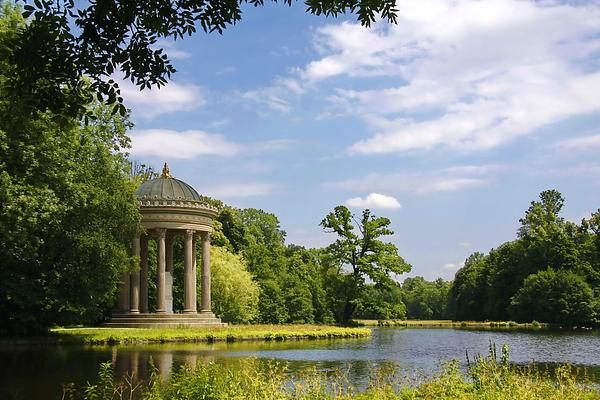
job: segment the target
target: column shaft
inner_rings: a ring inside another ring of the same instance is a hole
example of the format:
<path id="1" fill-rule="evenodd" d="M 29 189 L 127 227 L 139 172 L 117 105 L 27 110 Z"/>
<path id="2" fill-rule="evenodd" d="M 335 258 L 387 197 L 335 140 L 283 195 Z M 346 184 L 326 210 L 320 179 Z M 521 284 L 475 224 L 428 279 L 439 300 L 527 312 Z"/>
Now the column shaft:
<path id="1" fill-rule="evenodd" d="M 165 278 L 166 256 L 165 252 L 166 248 L 165 239 L 166 233 L 166 229 L 158 229 L 158 240 L 157 245 L 158 249 L 157 270 L 157 300 L 156 313 L 166 313 L 165 302 Z"/>
<path id="2" fill-rule="evenodd" d="M 202 300 L 201 308 L 201 312 L 206 313 L 211 313 L 211 288 L 210 265 L 210 233 L 206 232 L 201 232 L 202 244 L 202 251 L 201 292 L 201 302 Z"/>
<path id="3" fill-rule="evenodd" d="M 185 236 L 184 253 L 185 251 L 184 266 L 184 313 L 196 313 L 196 305 L 194 301 L 193 293 L 196 289 L 193 285 L 193 275 L 194 271 L 193 266 L 193 242 L 194 230 L 186 230 Z"/>
<path id="4" fill-rule="evenodd" d="M 166 272 L 173 273 L 173 249 L 174 237 L 170 235 L 166 238 Z"/>
<path id="5" fill-rule="evenodd" d="M 132 255 L 138 259 L 136 267 L 132 273 L 131 271 L 130 283 L 131 281 L 130 306 L 130 313 L 135 314 L 139 314 L 140 286 L 140 268 L 139 264 L 140 250 L 140 238 L 136 237 L 133 241 L 132 246 Z"/>
<path id="6" fill-rule="evenodd" d="M 194 308 L 197 309 L 198 304 L 197 299 L 197 290 L 198 292 L 197 283 L 197 254 L 196 249 L 197 235 L 194 235 L 192 245 L 192 265 L 193 269 L 192 276 L 192 303 L 194 304 Z"/>
<path id="7" fill-rule="evenodd" d="M 166 311 L 169 313 L 173 313 L 173 284 L 174 280 L 173 271 L 173 251 L 174 237 L 171 233 L 171 235 L 167 235 L 166 242 L 166 275 L 167 281 L 166 286 L 165 303 Z"/>
<path id="8" fill-rule="evenodd" d="M 140 309 L 141 313 L 148 313 L 149 309 L 148 308 L 148 236 L 143 236 L 140 241 Z"/>
<path id="9" fill-rule="evenodd" d="M 117 307 L 119 313 L 129 313 L 130 285 L 130 272 L 126 272 L 121 275 L 120 279 L 119 288 L 119 294 L 118 298 Z"/>

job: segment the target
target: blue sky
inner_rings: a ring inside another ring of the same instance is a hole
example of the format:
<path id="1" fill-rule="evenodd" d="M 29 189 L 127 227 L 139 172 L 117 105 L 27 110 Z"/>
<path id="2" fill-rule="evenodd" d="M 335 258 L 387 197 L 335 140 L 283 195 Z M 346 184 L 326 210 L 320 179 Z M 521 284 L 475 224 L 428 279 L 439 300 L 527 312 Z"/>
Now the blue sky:
<path id="1" fill-rule="evenodd" d="M 127 82 L 121 87 L 136 126 L 132 133 L 132 158 L 159 167 L 167 160 L 175 176 L 193 185 L 200 193 L 216 197 L 234 206 L 260 208 L 278 215 L 289 242 L 307 246 L 324 246 L 335 239 L 317 226 L 325 214 L 341 203 L 358 213 L 365 207 L 391 219 L 395 235 L 391 238 L 413 269 L 410 275 L 450 279 L 469 253 L 488 250 L 515 237 L 519 218 L 543 189 L 556 188 L 566 197 L 565 217 L 578 222 L 600 206 L 600 3 L 508 0 L 398 0 L 399 18 L 396 27 L 379 21 L 370 30 L 357 25 L 352 17 L 329 19 L 306 14 L 301 2 L 291 7 L 273 3 L 261 8 L 244 7 L 243 20 L 220 35 L 201 33 L 181 41 L 161 43 L 179 71 L 164 89 L 140 92 Z"/>

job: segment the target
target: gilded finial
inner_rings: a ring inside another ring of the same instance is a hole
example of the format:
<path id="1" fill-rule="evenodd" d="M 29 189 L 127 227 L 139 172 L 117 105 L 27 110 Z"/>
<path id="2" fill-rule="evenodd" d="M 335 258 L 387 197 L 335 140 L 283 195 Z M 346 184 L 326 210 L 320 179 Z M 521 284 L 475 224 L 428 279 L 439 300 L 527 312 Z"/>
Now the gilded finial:
<path id="1" fill-rule="evenodd" d="M 170 173 L 169 167 L 167 163 L 165 161 L 163 168 L 161 178 L 173 178 L 173 177 Z"/>

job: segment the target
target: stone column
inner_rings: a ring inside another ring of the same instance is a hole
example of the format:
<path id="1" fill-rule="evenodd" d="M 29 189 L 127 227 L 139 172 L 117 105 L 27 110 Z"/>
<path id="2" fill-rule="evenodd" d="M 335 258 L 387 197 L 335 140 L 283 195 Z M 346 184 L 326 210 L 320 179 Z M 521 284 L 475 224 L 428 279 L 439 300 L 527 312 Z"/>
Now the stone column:
<path id="1" fill-rule="evenodd" d="M 192 281 L 193 292 L 192 290 L 193 303 L 196 310 L 198 305 L 197 300 L 197 290 L 198 292 L 197 283 L 197 253 L 196 248 L 197 236 L 196 233 L 193 237 L 192 248 L 192 258 L 193 262 L 192 264 L 193 266 Z"/>
<path id="2" fill-rule="evenodd" d="M 201 288 L 201 313 L 211 313 L 211 288 L 210 265 L 210 232 L 201 232 L 202 246 L 202 255 Z"/>
<path id="3" fill-rule="evenodd" d="M 129 312 L 133 314 L 139 314 L 140 286 L 140 275 L 139 260 L 135 270 L 131 273 L 130 281 L 131 283 L 130 304 L 130 308 Z M 136 237 L 133 241 L 132 246 L 132 255 L 139 259 L 140 255 L 140 238 Z"/>
<path id="4" fill-rule="evenodd" d="M 193 293 L 196 289 L 194 285 L 194 281 L 193 276 L 194 272 L 193 263 L 193 244 L 194 230 L 186 230 L 185 234 L 184 253 L 184 313 L 196 313 L 196 305 L 194 301 Z"/>
<path id="5" fill-rule="evenodd" d="M 130 308 L 129 304 L 130 296 L 130 272 L 126 272 L 121 275 L 120 280 L 119 289 L 119 293 L 117 305 L 117 311 L 120 313 L 128 313 Z"/>
<path id="6" fill-rule="evenodd" d="M 173 274 L 173 250 L 174 236 L 170 235 L 168 235 L 166 239 L 166 272 Z"/>
<path id="7" fill-rule="evenodd" d="M 148 236 L 143 236 L 140 241 L 140 309 L 141 313 L 148 313 L 149 309 L 148 308 Z"/>
<path id="8" fill-rule="evenodd" d="M 166 236 L 166 229 L 157 229 L 158 236 L 157 247 L 158 258 L 157 261 L 157 294 L 156 296 L 157 300 L 156 313 L 166 313 L 165 302 L 165 278 L 166 256 L 165 252 L 166 248 L 165 240 Z"/>
<path id="9" fill-rule="evenodd" d="M 167 235 L 166 242 L 166 293 L 165 297 L 166 311 L 169 313 L 173 313 L 173 250 L 174 236 L 171 234 Z"/>

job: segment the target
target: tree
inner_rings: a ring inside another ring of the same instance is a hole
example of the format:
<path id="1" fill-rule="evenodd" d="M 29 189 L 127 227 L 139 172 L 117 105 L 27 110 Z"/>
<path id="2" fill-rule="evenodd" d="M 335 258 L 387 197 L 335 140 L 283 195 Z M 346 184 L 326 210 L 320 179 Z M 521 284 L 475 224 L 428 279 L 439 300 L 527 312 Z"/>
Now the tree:
<path id="1" fill-rule="evenodd" d="M 260 287 L 261 289 L 259 301 L 259 321 L 262 323 L 271 323 L 278 324 L 287 322 L 289 319 L 289 314 L 286 306 L 284 294 L 280 286 L 278 281 L 272 278 L 259 280 Z"/>
<path id="2" fill-rule="evenodd" d="M 598 301 L 600 297 L 600 222 L 599 213 L 595 213 L 588 219 L 583 219 L 580 225 L 564 220 L 560 215 L 564 202 L 563 196 L 557 190 L 548 190 L 541 193 L 538 201 L 533 201 L 522 219 L 517 239 L 503 244 L 485 256 L 479 254 L 474 258 L 470 257 L 463 268 L 457 272 L 450 293 L 449 305 L 455 318 L 462 319 L 517 319 L 525 322 L 534 319 L 546 322 L 554 322 L 566 325 L 583 324 L 593 325 L 598 323 Z"/>
<path id="3" fill-rule="evenodd" d="M 384 287 L 378 287 L 377 285 L 367 284 L 361 294 L 361 296 L 357 303 L 357 308 L 356 313 L 359 318 L 384 320 L 395 319 L 405 319 L 407 311 L 405 305 L 402 300 L 402 291 L 399 285 L 395 285 Z"/>
<path id="4" fill-rule="evenodd" d="M 213 311 L 225 321 L 235 323 L 247 323 L 255 321 L 259 314 L 258 306 L 260 290 L 258 284 L 253 280 L 251 275 L 247 270 L 245 262 L 240 256 L 233 254 L 222 247 L 214 246 L 211 249 L 211 279 L 212 283 Z M 200 292 L 197 298 L 201 298 Z"/>
<path id="5" fill-rule="evenodd" d="M 477 252 L 471 255 L 466 259 L 463 267 L 457 271 L 453 282 L 449 292 L 449 302 L 448 306 L 450 315 L 456 320 L 483 320 L 487 318 L 487 314 L 486 305 L 488 301 L 488 286 L 487 277 L 489 270 L 487 263 L 489 259 L 483 253 Z"/>
<path id="6" fill-rule="evenodd" d="M 23 97 L 10 91 L 11 82 L 19 70 L 12 61 L 12 40 L 25 26 L 25 21 L 14 7 L 3 4 L 0 13 L 0 163 L 0 307 L 0 334 L 41 333 L 53 324 L 93 322 L 100 319 L 113 302 L 119 276 L 133 266 L 128 246 L 139 229 L 139 214 L 134 193 L 135 186 L 128 176 L 128 164 L 125 153 L 130 143 L 124 132 L 131 126 L 126 117 L 111 115 L 110 109 L 98 103 L 88 105 L 90 114 L 94 116 L 94 122 L 84 126 L 74 118 L 60 117 L 49 111 L 28 112 Z"/>
<path id="7" fill-rule="evenodd" d="M 422 277 L 406 278 L 402 285 L 402 298 L 407 310 L 407 317 L 411 319 L 445 319 L 447 316 L 448 294 L 449 296 L 450 283 L 441 279 L 431 282 L 426 280 Z"/>
<path id="8" fill-rule="evenodd" d="M 345 297 L 341 323 L 347 324 L 351 323 L 356 307 L 367 278 L 379 285 L 394 285 L 393 275 L 410 271 L 410 267 L 398 253 L 397 247 L 393 244 L 380 241 L 380 237 L 392 235 L 394 233 L 389 228 L 391 221 L 384 217 L 375 217 L 368 209 L 362 212 L 362 218 L 358 222 L 346 206 L 338 206 L 325 217 L 320 224 L 326 232 L 334 233 L 339 237 L 328 249 L 340 263 L 349 267 L 350 271 L 344 277 Z M 359 232 L 355 233 L 356 228 Z"/>
<path id="9" fill-rule="evenodd" d="M 72 0 L 35 0 L 24 6 L 25 16 L 31 18 L 31 23 L 19 30 L 14 42 L 14 62 L 19 66 L 20 78 L 14 82 L 14 88 L 31 96 L 28 104 L 31 109 L 44 109 L 48 107 L 55 112 L 83 112 L 89 94 L 80 86 L 82 76 L 89 76 L 99 101 L 107 100 L 110 104 L 122 102 L 118 85 L 111 77 L 117 70 L 141 88 L 164 85 L 175 71 L 166 54 L 155 46 L 160 39 L 180 39 L 199 30 L 222 33 L 225 28 L 240 21 L 242 16 L 242 4 L 249 4 L 256 7 L 264 5 L 265 0 L 220 0 L 176 1 L 158 0 L 137 2 L 133 1 L 100 0 L 92 2 L 76 2 Z M 348 12 L 354 14 L 363 25 L 368 26 L 375 20 L 377 15 L 391 22 L 396 22 L 395 0 L 343 0 L 337 1 L 305 0 L 307 12 L 316 15 L 336 16 Z M 76 96 L 63 97 L 65 87 Z M 119 103 L 120 112 L 125 115 L 125 107 Z M 284 4 L 291 5 L 293 0 L 282 0 Z"/>
<path id="10" fill-rule="evenodd" d="M 483 272 L 487 278 L 487 282 L 482 282 L 487 290 L 484 292 L 483 297 L 477 300 L 484 309 L 485 319 L 504 320 L 508 319 L 508 307 L 510 304 L 511 298 L 523 284 L 523 280 L 533 272 L 537 272 L 539 268 L 528 264 L 526 254 L 526 248 L 522 240 L 515 240 L 513 241 L 504 243 L 497 248 L 491 250 L 484 265 L 487 269 Z"/>
<path id="11" fill-rule="evenodd" d="M 550 268 L 529 276 L 525 281 L 522 288 L 516 293 L 511 302 L 511 312 L 515 319 L 522 321 L 530 321 L 534 319 L 571 326 L 578 325 L 584 325 L 588 326 L 597 324 L 600 310 L 600 305 L 594 297 L 594 293 L 587 283 L 578 275 L 569 271 L 554 270 Z"/>

